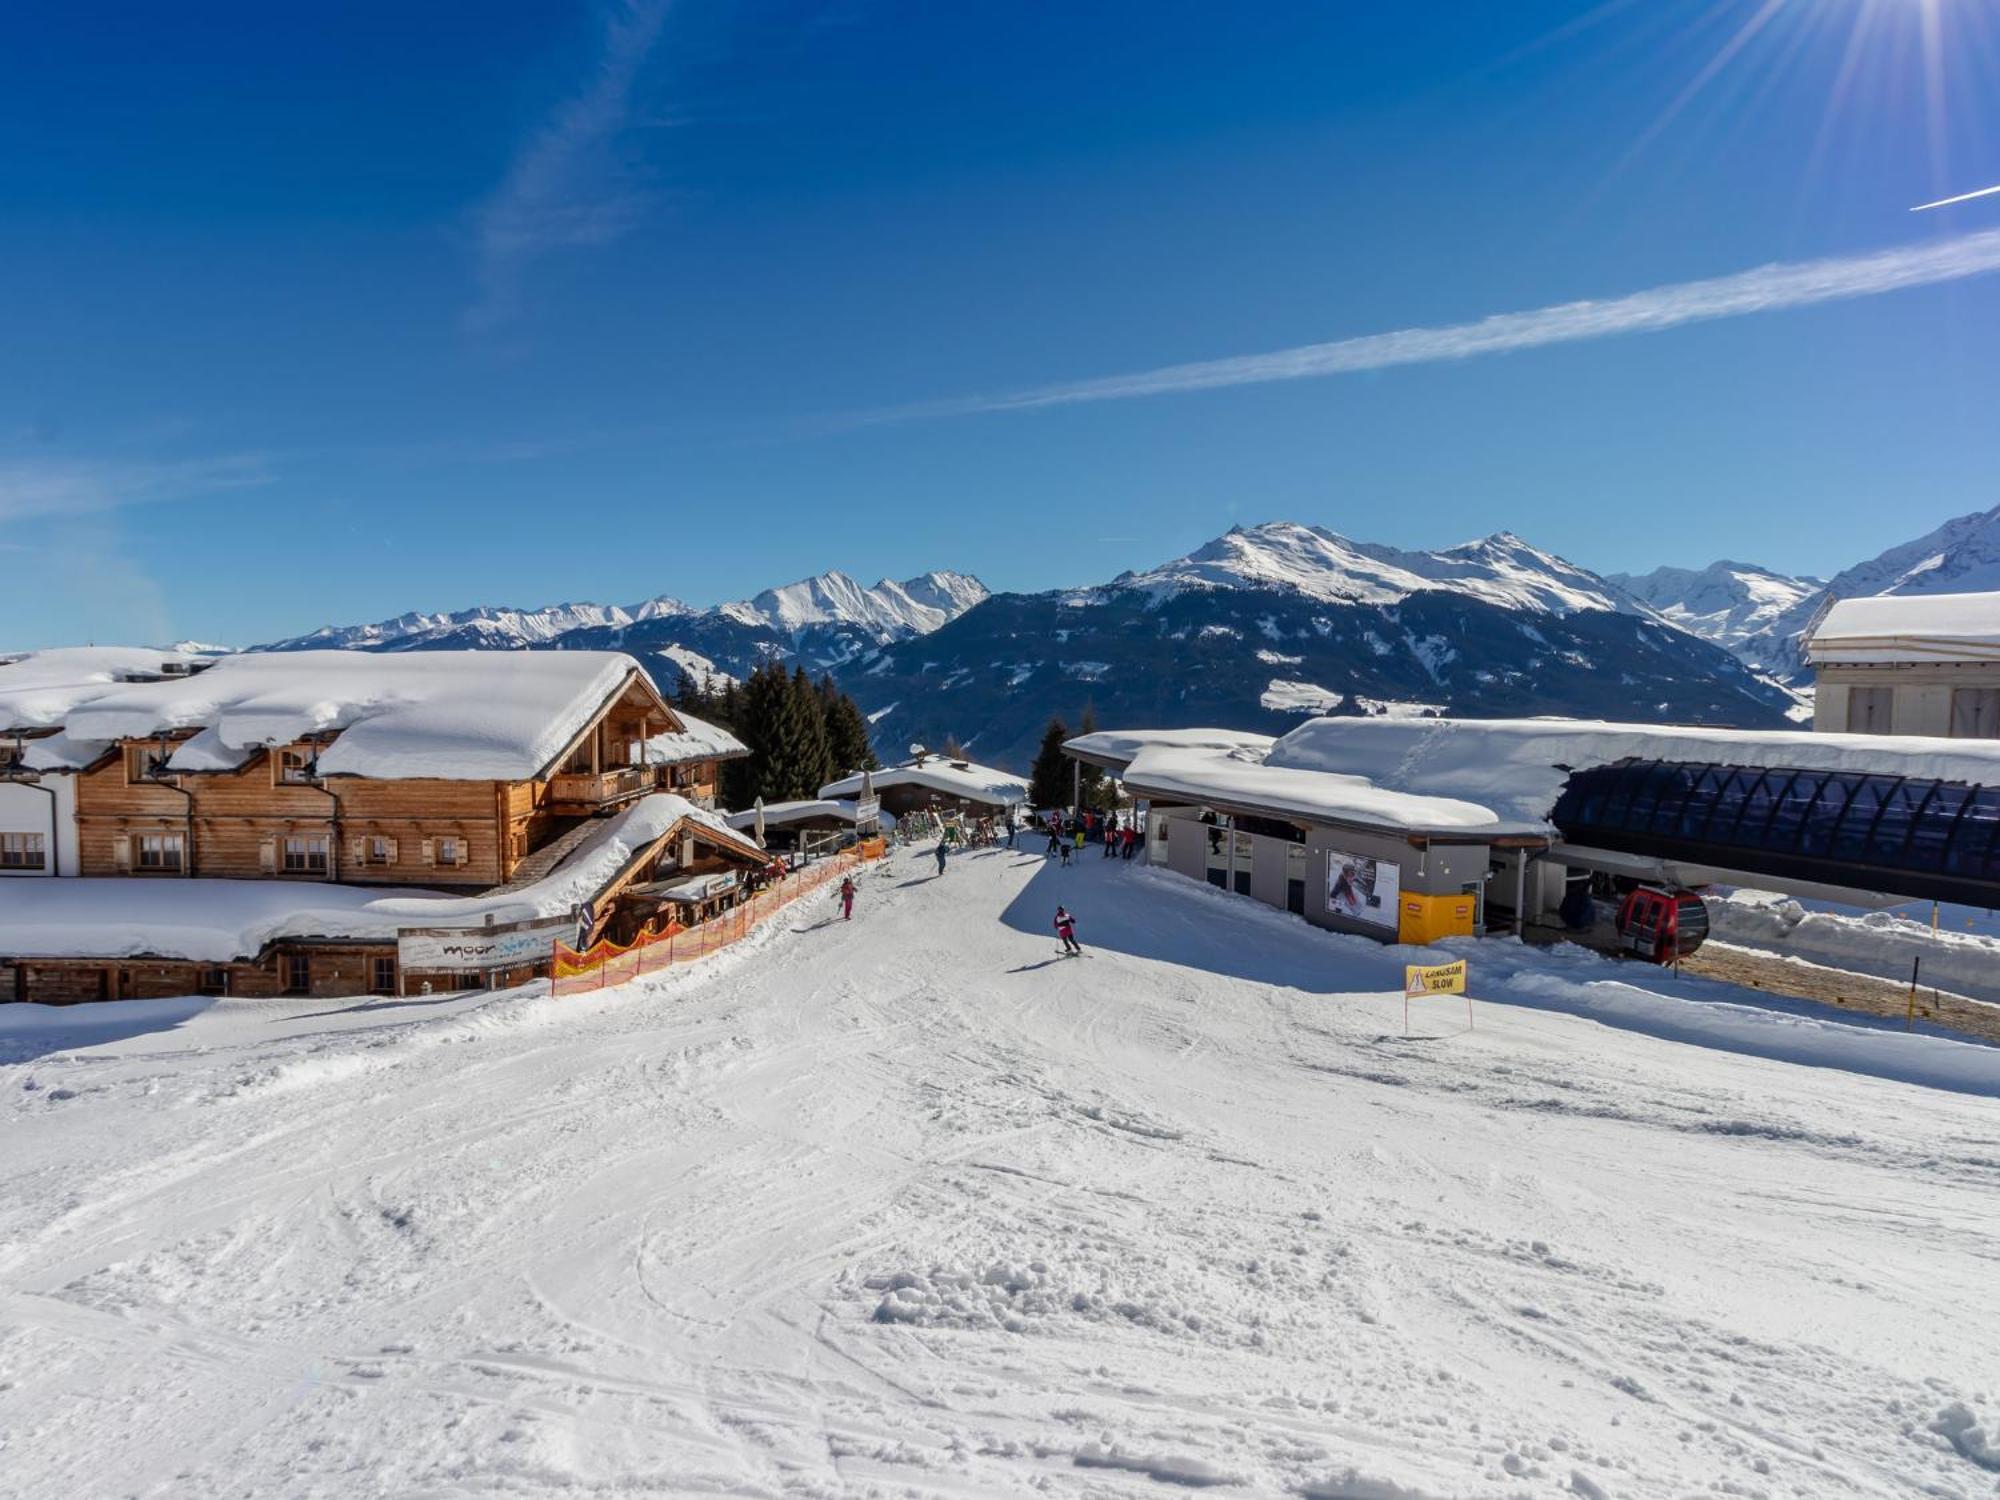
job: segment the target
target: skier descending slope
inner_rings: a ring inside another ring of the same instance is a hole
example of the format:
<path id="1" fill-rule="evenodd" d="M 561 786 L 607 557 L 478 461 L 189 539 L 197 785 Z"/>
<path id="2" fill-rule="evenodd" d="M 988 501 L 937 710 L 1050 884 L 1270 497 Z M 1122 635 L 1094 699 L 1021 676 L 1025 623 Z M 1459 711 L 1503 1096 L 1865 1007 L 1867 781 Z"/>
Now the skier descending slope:
<path id="1" fill-rule="evenodd" d="M 852 912 L 857 892 L 855 883 L 851 875 L 843 878 L 838 893 L 844 920 L 851 920 Z"/>
<path id="2" fill-rule="evenodd" d="M 1063 956 L 1081 956 L 1081 949 L 1075 938 L 1075 917 L 1059 904 L 1054 919 L 1054 926 L 1061 940 Z"/>

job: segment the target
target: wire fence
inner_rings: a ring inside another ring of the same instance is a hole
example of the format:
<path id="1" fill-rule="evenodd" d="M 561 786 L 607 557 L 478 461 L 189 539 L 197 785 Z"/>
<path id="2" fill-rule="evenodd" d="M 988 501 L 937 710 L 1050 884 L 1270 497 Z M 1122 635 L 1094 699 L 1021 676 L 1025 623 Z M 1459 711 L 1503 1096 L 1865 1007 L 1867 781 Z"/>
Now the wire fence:
<path id="1" fill-rule="evenodd" d="M 880 858 L 886 852 L 883 840 L 867 839 L 837 855 L 795 873 L 707 922 L 689 926 L 673 923 L 662 929 L 642 931 L 630 944 L 620 945 L 605 939 L 580 952 L 560 940 L 554 944 L 551 983 L 552 994 L 565 995 L 605 989 L 681 964 L 698 961 L 742 940 L 779 912 L 867 861 Z"/>

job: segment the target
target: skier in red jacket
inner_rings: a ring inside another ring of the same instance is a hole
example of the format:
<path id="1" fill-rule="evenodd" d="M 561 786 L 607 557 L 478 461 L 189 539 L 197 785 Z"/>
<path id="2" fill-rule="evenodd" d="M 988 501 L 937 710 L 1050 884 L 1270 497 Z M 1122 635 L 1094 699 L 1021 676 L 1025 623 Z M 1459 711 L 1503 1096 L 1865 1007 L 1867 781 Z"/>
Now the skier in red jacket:
<path id="1" fill-rule="evenodd" d="M 1062 944 L 1064 956 L 1080 956 L 1082 951 L 1074 936 L 1075 919 L 1065 908 L 1059 905 L 1054 920 L 1054 925 Z"/>

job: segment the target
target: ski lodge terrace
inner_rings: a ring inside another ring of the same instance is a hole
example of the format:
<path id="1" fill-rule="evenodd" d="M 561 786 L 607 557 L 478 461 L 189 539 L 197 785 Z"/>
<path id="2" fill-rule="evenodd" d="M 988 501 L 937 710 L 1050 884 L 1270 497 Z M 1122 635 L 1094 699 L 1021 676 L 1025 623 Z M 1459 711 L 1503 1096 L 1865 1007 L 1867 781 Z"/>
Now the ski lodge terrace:
<path id="1" fill-rule="evenodd" d="M 546 970 L 552 945 L 630 932 L 654 915 L 644 891 L 675 876 L 753 876 L 768 856 L 713 812 L 717 765 L 745 747 L 667 704 L 637 660 L 612 652 L 271 653 L 209 659 L 81 647 L 0 665 L 0 981 L 0 998 L 61 1001 L 186 993 L 354 995 L 513 982 Z"/>

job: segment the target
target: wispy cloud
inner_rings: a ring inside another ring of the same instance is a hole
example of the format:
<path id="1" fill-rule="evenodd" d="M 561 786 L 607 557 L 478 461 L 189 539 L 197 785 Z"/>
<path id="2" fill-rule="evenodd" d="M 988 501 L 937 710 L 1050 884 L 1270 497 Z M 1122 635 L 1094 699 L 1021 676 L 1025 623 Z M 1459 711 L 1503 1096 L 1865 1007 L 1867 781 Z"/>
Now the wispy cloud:
<path id="1" fill-rule="evenodd" d="M 0 461 L 0 521 L 18 521 L 44 517 L 71 518 L 134 506 L 190 499 L 271 482 L 271 475 L 258 455 L 232 455 L 220 457 L 157 462 L 77 460 L 40 458 Z"/>
<path id="2" fill-rule="evenodd" d="M 525 141 L 496 192 L 479 208 L 476 224 L 478 298 L 464 316 L 468 330 L 488 330 L 518 312 L 523 278 L 534 261 L 553 251 L 602 245 L 625 233 L 636 220 L 646 198 L 614 155 L 617 139 L 630 123 L 636 81 L 661 32 L 669 8 L 665 0 L 622 0 L 606 13 L 601 51 L 586 86 Z"/>
<path id="3" fill-rule="evenodd" d="M 882 421 L 1040 408 L 1327 376 L 1478 357 L 1848 300 L 1973 277 L 2000 269 L 2000 229 L 1926 244 L 1843 258 L 1773 264 L 1729 276 L 1664 286 L 1609 300 L 1575 302 L 1454 325 L 1410 329 L 1306 345 L 1268 353 L 1173 365 L 1145 371 L 984 396 L 949 399 L 878 412 L 863 420 Z"/>

